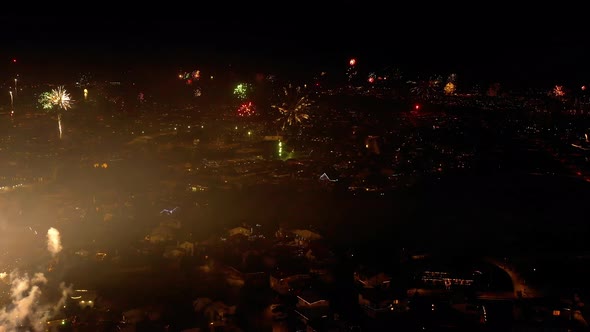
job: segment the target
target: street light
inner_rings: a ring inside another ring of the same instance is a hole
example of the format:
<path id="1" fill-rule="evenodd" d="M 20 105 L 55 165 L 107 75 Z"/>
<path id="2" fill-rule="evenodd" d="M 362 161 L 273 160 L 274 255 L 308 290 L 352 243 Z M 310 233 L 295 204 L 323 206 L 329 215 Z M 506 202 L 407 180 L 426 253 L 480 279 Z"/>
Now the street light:
<path id="1" fill-rule="evenodd" d="M 17 78 L 14 79 L 15 85 L 15 97 L 17 94 L 18 89 L 17 86 Z"/>

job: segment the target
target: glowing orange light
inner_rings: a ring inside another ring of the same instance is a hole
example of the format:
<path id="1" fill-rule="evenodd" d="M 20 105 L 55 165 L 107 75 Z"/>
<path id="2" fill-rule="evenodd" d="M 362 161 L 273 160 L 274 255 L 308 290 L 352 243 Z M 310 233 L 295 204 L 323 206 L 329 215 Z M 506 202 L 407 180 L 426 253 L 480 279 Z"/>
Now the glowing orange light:
<path id="1" fill-rule="evenodd" d="M 417 104 L 414 106 L 415 110 L 419 110 L 420 108 L 420 106 L 421 105 Z"/>
<path id="2" fill-rule="evenodd" d="M 374 83 L 375 79 L 373 77 L 369 77 L 368 80 L 369 83 Z"/>
<path id="3" fill-rule="evenodd" d="M 356 59 L 352 58 L 351 60 L 350 58 L 349 65 L 352 66 L 356 65 Z"/>
<path id="4" fill-rule="evenodd" d="M 586 90 L 586 86 L 584 84 L 581 88 L 582 91 L 585 91 Z"/>
<path id="5" fill-rule="evenodd" d="M 17 61 L 17 59 L 15 58 L 11 60 L 13 61 L 11 62 L 16 63 Z"/>

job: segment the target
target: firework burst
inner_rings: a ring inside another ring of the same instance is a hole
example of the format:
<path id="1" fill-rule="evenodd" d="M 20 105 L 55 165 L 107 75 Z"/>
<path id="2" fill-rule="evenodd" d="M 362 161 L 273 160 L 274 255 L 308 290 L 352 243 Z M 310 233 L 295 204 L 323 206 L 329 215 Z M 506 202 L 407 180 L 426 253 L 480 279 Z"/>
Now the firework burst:
<path id="1" fill-rule="evenodd" d="M 242 103 L 237 110 L 237 112 L 238 116 L 243 117 L 247 117 L 251 116 L 255 114 L 255 108 L 253 103 L 251 102 L 244 102 L 246 103 Z"/>
<path id="2" fill-rule="evenodd" d="M 410 89 L 411 93 L 419 98 L 424 100 L 428 100 L 435 99 L 439 93 L 440 87 L 442 82 L 440 77 L 434 77 L 427 80 L 422 80 L 417 82 L 413 82 L 414 86 Z"/>
<path id="3" fill-rule="evenodd" d="M 61 114 L 59 110 L 68 110 L 72 105 L 73 100 L 72 100 L 70 95 L 63 86 L 59 86 L 57 89 L 53 89 L 49 92 L 45 92 L 41 94 L 38 101 L 41 105 L 43 109 L 48 110 L 58 110 L 57 116 L 58 121 L 58 125 L 59 137 L 61 140 L 63 133 L 63 129 L 61 119 Z"/>
<path id="4" fill-rule="evenodd" d="M 49 92 L 45 92 L 40 95 L 39 102 L 44 109 L 49 110 L 56 108 L 64 110 L 70 109 L 73 101 L 70 95 L 63 86 L 59 86 L 57 89 L 53 89 Z"/>
<path id="5" fill-rule="evenodd" d="M 245 100 L 248 96 L 249 93 L 251 89 L 250 85 L 246 83 L 240 83 L 234 88 L 233 93 L 237 98 L 241 100 Z"/>
<path id="6" fill-rule="evenodd" d="M 300 125 L 305 120 L 309 120 L 310 118 L 308 112 L 311 108 L 312 104 L 307 95 L 303 94 L 300 87 L 294 88 L 290 85 L 283 88 L 283 96 L 284 100 L 279 104 L 271 106 L 280 112 L 280 116 L 276 121 L 280 123 L 283 130 L 289 126 Z"/>

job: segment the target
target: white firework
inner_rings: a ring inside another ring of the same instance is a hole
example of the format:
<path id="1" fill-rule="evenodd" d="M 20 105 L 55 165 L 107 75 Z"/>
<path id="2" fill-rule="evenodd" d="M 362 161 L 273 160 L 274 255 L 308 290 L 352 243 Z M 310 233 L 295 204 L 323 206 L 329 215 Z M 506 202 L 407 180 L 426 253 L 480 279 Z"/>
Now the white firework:
<path id="1" fill-rule="evenodd" d="M 70 95 L 69 94 L 63 86 L 60 86 L 56 89 L 52 90 L 51 95 L 52 100 L 54 105 L 64 110 L 71 108 L 71 104 L 73 100 L 72 100 Z"/>
<path id="2" fill-rule="evenodd" d="M 42 105 L 44 109 L 51 109 L 56 108 L 64 110 L 71 108 L 73 100 L 70 95 L 67 91 L 63 86 L 59 86 L 57 89 L 53 89 L 49 92 L 44 92 L 46 93 L 41 94 L 39 101 L 41 105 Z"/>

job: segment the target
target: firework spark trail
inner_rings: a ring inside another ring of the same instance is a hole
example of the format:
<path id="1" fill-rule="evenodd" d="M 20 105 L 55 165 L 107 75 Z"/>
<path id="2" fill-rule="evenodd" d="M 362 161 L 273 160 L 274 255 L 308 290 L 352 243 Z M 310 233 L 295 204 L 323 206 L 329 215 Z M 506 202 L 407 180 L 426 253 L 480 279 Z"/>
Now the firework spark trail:
<path id="1" fill-rule="evenodd" d="M 60 234 L 58 230 L 52 227 L 48 230 L 47 235 L 47 247 L 50 253 L 54 256 L 58 254 L 62 249 Z"/>
<path id="2" fill-rule="evenodd" d="M 59 138 L 62 139 L 63 131 L 61 119 L 61 114 L 58 114 L 58 124 Z"/>
<path id="3" fill-rule="evenodd" d="M 61 296 L 59 300 L 53 305 L 40 305 L 39 302 L 42 292 L 42 287 L 46 286 L 48 281 L 43 273 L 36 273 L 31 277 L 26 273 L 22 274 L 14 270 L 10 275 L 10 279 L 11 291 L 10 289 L 11 302 L 9 306 L 0 309 L 0 332 L 11 332 L 19 330 L 27 326 L 33 328 L 33 331 L 44 331 L 46 322 L 54 316 L 64 305 L 68 297 L 72 292 L 71 286 L 67 288 L 64 282 L 60 283 L 59 288 Z M 47 247 L 53 256 L 57 255 L 62 249 L 59 231 L 54 228 L 50 228 L 47 233 Z M 2 273 L 2 279 L 6 278 L 6 274 Z"/>

